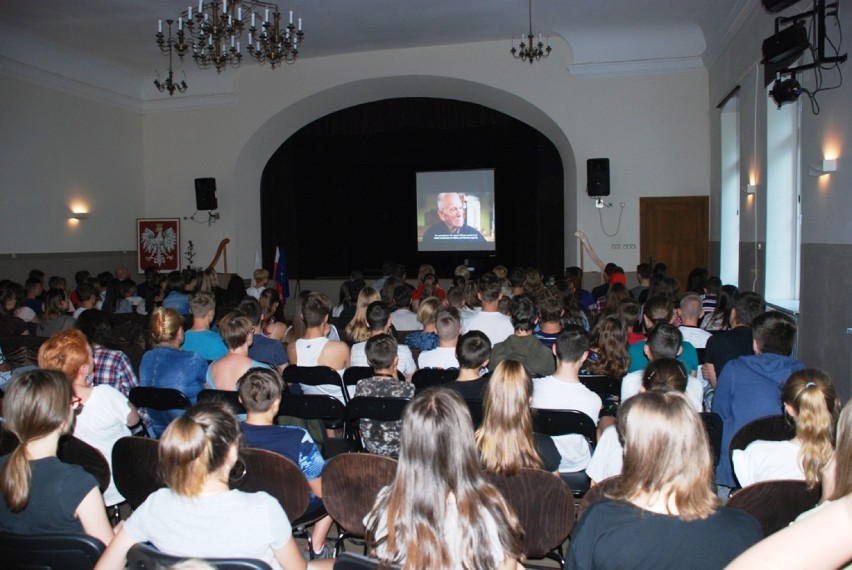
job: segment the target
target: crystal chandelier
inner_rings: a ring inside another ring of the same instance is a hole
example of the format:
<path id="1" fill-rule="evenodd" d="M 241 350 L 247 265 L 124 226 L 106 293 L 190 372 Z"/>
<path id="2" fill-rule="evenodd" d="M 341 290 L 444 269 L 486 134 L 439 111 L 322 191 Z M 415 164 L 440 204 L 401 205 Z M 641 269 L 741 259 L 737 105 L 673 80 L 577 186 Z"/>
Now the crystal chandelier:
<path id="1" fill-rule="evenodd" d="M 187 88 L 185 78 L 178 83 L 174 83 L 174 76 L 172 63 L 173 57 L 172 57 L 175 41 L 172 37 L 171 31 L 173 20 L 166 20 L 168 27 L 168 36 L 167 40 L 158 43 L 161 49 L 164 53 L 168 53 L 169 59 L 168 75 L 165 82 L 160 82 L 160 77 L 158 72 L 154 83 L 158 91 L 162 92 L 167 90 L 172 97 L 176 90 L 181 93 L 185 92 Z M 162 20 L 159 25 L 158 40 L 162 35 Z"/>
<path id="2" fill-rule="evenodd" d="M 191 6 L 179 15 L 177 38 L 173 45 L 181 60 L 189 52 L 197 65 L 204 70 L 213 65 L 219 73 L 228 66 L 238 67 L 243 57 L 242 47 L 243 33 L 247 32 L 246 54 L 262 65 L 268 61 L 273 69 L 283 62 L 290 64 L 295 63 L 304 36 L 301 17 L 294 25 L 293 11 L 289 11 L 289 23 L 284 23 L 281 12 L 275 4 L 258 0 L 216 0 L 206 4 L 199 0 L 197 11 Z M 162 20 L 156 41 L 162 50 L 167 42 L 162 34 Z"/>
<path id="3" fill-rule="evenodd" d="M 538 33 L 538 42 L 535 42 L 535 38 L 532 31 L 531 0 L 529 0 L 529 26 L 527 35 L 520 34 L 520 44 L 516 49 L 514 37 L 512 40 L 512 47 L 510 51 L 514 57 L 519 58 L 523 61 L 527 61 L 531 64 L 535 61 L 545 58 L 549 55 L 552 50 L 550 45 L 549 36 L 546 39 L 546 46 L 543 42 L 542 34 Z"/>

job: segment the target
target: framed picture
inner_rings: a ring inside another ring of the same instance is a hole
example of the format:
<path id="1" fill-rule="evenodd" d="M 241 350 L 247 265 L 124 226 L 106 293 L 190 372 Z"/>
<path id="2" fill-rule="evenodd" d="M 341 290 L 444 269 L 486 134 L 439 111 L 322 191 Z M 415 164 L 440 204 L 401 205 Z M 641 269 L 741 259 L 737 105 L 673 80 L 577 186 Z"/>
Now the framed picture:
<path id="1" fill-rule="evenodd" d="M 159 272 L 168 272 L 180 269 L 180 223 L 179 218 L 158 218 L 154 219 L 137 219 L 137 257 L 139 273 L 143 273 L 146 267 L 153 267 Z"/>

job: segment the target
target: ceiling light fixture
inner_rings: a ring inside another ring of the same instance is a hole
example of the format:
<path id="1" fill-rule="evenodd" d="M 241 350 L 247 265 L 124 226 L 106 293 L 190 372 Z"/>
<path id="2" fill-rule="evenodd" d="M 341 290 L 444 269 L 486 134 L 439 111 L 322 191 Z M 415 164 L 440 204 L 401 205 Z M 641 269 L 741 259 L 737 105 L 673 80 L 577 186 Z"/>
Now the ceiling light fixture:
<path id="1" fill-rule="evenodd" d="M 520 43 L 517 49 L 515 46 L 515 38 L 512 39 L 512 47 L 510 51 L 515 58 L 519 58 L 523 61 L 527 61 L 531 64 L 535 61 L 545 58 L 549 55 L 552 50 L 550 44 L 549 35 L 546 39 L 546 46 L 543 41 L 542 34 L 538 33 L 538 42 L 535 42 L 535 38 L 532 31 L 531 0 L 529 0 L 529 26 L 527 35 L 520 34 Z"/>
<path id="2" fill-rule="evenodd" d="M 179 83 L 175 83 L 172 63 L 173 59 L 173 49 L 175 45 L 175 40 L 173 40 L 171 31 L 173 20 L 166 20 L 168 28 L 168 39 L 164 41 L 159 41 L 163 39 L 162 32 L 162 21 L 159 22 L 158 43 L 161 49 L 164 53 L 168 53 L 169 59 L 168 75 L 165 82 L 160 82 L 160 76 L 158 71 L 154 83 L 159 92 L 168 91 L 171 97 L 176 90 L 181 93 L 185 92 L 188 87 L 185 80 L 185 72 L 184 77 Z"/>
<path id="3" fill-rule="evenodd" d="M 282 63 L 294 64 L 304 37 L 301 17 L 295 25 L 293 12 L 289 11 L 289 24 L 282 23 L 282 15 L 277 5 L 259 0 L 218 0 L 205 4 L 200 0 L 196 11 L 190 5 L 178 18 L 178 30 L 174 48 L 181 59 L 191 50 L 191 57 L 200 68 L 205 69 L 213 66 L 219 73 L 228 66 L 235 67 L 239 66 L 243 57 L 242 48 L 243 32 L 247 31 L 247 54 L 261 65 L 269 61 L 273 69 Z M 156 42 L 166 52 L 161 20 Z"/>

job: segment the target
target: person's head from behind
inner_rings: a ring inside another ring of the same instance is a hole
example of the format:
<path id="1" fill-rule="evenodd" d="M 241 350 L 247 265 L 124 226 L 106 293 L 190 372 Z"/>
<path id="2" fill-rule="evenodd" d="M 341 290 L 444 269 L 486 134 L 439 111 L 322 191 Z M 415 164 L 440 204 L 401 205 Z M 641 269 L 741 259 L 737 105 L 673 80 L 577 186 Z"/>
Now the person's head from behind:
<path id="1" fill-rule="evenodd" d="M 54 335 L 42 344 L 38 353 L 38 366 L 43 369 L 59 371 L 63 373 L 69 381 L 73 382 L 86 378 L 94 369 L 92 351 L 86 336 L 78 329 L 66 329 Z"/>
<path id="2" fill-rule="evenodd" d="M 659 323 L 671 323 L 674 316 L 674 305 L 669 297 L 662 295 L 650 297 L 645 303 L 643 309 L 643 315 L 646 330 L 650 330 Z"/>
<path id="3" fill-rule="evenodd" d="M 154 310 L 149 321 L 149 325 L 152 335 L 155 344 L 170 344 L 179 340 L 182 333 L 183 320 L 180 314 L 173 309 L 165 308 L 160 307 Z"/>
<path id="4" fill-rule="evenodd" d="M 416 318 L 424 327 L 432 325 L 435 325 L 438 311 L 442 308 L 443 303 L 439 297 L 430 297 L 421 301 L 416 314 Z"/>
<path id="5" fill-rule="evenodd" d="M 819 482 L 821 473 L 830 460 L 833 449 L 833 429 L 835 413 L 839 405 L 835 389 L 828 374 L 818 369 L 805 369 L 793 373 L 786 381 L 781 394 L 782 400 L 786 413 L 795 420 L 797 437 L 801 444 L 801 459 L 806 481 L 811 489 Z"/>
<path id="6" fill-rule="evenodd" d="M 303 303 L 301 309 L 302 317 L 307 327 L 314 328 L 324 325 L 327 321 L 331 312 L 331 304 L 329 298 L 324 293 L 318 292 L 313 292 L 308 294 Z"/>
<path id="7" fill-rule="evenodd" d="M 409 309 L 411 302 L 411 292 L 407 286 L 403 284 L 399 284 L 393 291 L 393 297 L 394 305 L 398 310 L 403 309 Z"/>
<path id="8" fill-rule="evenodd" d="M 395 338 L 387 334 L 381 334 L 370 337 L 367 341 L 365 347 L 365 352 L 369 365 L 375 370 L 388 370 L 395 367 L 397 358 L 398 344 Z"/>
<path id="9" fill-rule="evenodd" d="M 374 301 L 367 307 L 366 316 L 367 324 L 371 332 L 376 332 L 378 331 L 385 332 L 390 321 L 391 312 L 389 307 L 380 301 Z"/>
<path id="10" fill-rule="evenodd" d="M 260 325 L 262 317 L 262 311 L 260 303 L 257 299 L 251 296 L 246 296 L 237 305 L 236 310 L 249 319 L 253 327 Z"/>
<path id="11" fill-rule="evenodd" d="M 637 278 L 641 284 L 642 283 L 650 279 L 652 271 L 651 265 L 647 263 L 641 263 L 636 267 Z"/>
<path id="12" fill-rule="evenodd" d="M 651 390 L 685 392 L 687 386 L 688 378 L 686 368 L 684 364 L 674 358 L 660 358 L 654 360 L 647 365 L 643 372 L 642 379 L 642 386 L 645 391 Z"/>
<path id="13" fill-rule="evenodd" d="M 693 292 L 688 292 L 681 297 L 678 310 L 682 321 L 685 325 L 696 326 L 703 313 L 702 301 L 699 295 Z"/>
<path id="14" fill-rule="evenodd" d="M 190 296 L 190 309 L 194 318 L 205 318 L 213 312 L 215 311 L 215 299 L 212 293 L 206 292 L 197 292 Z"/>
<path id="15" fill-rule="evenodd" d="M 456 355 L 460 369 L 478 370 L 486 366 L 490 360 L 492 348 L 490 341 L 487 336 L 482 331 L 474 330 L 460 336 L 456 346 Z"/>
<path id="16" fill-rule="evenodd" d="M 526 276 L 527 277 L 525 268 L 521 267 L 513 267 L 508 274 L 508 279 L 510 283 L 513 288 L 521 288 L 526 280 Z"/>
<path id="17" fill-rule="evenodd" d="M 511 320 L 515 331 L 522 332 L 531 332 L 538 321 L 538 312 L 536 304 L 532 296 L 524 294 L 525 295 L 518 295 L 512 298 L 510 304 Z"/>
<path id="18" fill-rule="evenodd" d="M 753 292 L 747 291 L 736 295 L 733 301 L 733 312 L 738 324 L 744 326 L 753 326 L 755 319 L 766 311 L 765 302 L 761 295 Z"/>
<path id="19" fill-rule="evenodd" d="M 68 304 L 64 291 L 56 288 L 52 288 L 47 290 L 44 301 L 44 312 L 45 318 L 55 319 L 61 316 L 67 312 Z"/>
<path id="20" fill-rule="evenodd" d="M 460 333 L 460 317 L 459 312 L 454 306 L 440 308 L 436 315 L 436 333 L 441 341 L 448 342 L 458 338 Z"/>
<path id="21" fill-rule="evenodd" d="M 797 329 L 795 322 L 789 315 L 776 311 L 768 311 L 756 317 L 752 324 L 755 354 L 773 354 L 789 356 L 792 352 L 794 346 Z"/>
<path id="22" fill-rule="evenodd" d="M 502 285 L 494 274 L 489 272 L 482 275 L 478 281 L 478 296 L 483 304 L 492 304 L 498 302 L 502 295 Z"/>
<path id="23" fill-rule="evenodd" d="M 44 291 L 44 286 L 42 278 L 31 277 L 26 280 L 24 285 L 26 293 L 26 298 L 34 298 L 40 296 Z"/>
<path id="24" fill-rule="evenodd" d="M 98 292 L 94 285 L 85 281 L 77 287 L 76 290 L 80 306 L 88 308 L 93 308 L 97 301 Z"/>
<path id="25" fill-rule="evenodd" d="M 258 301 L 261 312 L 263 318 L 267 318 L 273 316 L 279 307 L 281 300 L 280 295 L 276 289 L 270 288 L 265 288 L 260 294 Z"/>
<path id="26" fill-rule="evenodd" d="M 110 320 L 106 313 L 97 309 L 92 308 L 81 313 L 76 322 L 76 326 L 86 337 L 90 344 L 108 347 L 113 344 L 113 328 Z"/>
<path id="27" fill-rule="evenodd" d="M 251 345 L 251 338 L 253 334 L 254 325 L 248 317 L 237 311 L 232 311 L 223 316 L 218 323 L 219 332 L 222 339 L 229 350 L 235 350 L 247 344 Z"/>
<path id="28" fill-rule="evenodd" d="M 573 329 L 563 331 L 558 337 L 554 346 L 554 350 L 557 358 L 560 363 L 568 363 L 575 364 L 582 363 L 588 354 L 590 343 L 590 339 L 586 331 Z"/>
<path id="29" fill-rule="evenodd" d="M 159 442 L 159 471 L 161 479 L 173 492 L 186 497 L 196 497 L 200 496 L 209 478 L 213 477 L 227 483 L 229 472 L 237 460 L 241 434 L 236 417 L 223 403 L 209 402 L 195 405 L 169 424 Z"/>
<path id="30" fill-rule="evenodd" d="M 11 380 L 6 389 L 3 402 L 4 428 L 14 434 L 20 442 L 11 453 L 0 471 L 0 489 L 9 508 L 13 513 L 21 512 L 28 504 L 30 492 L 31 469 L 26 450 L 26 444 L 40 440 L 58 430 L 62 433 L 69 432 L 73 423 L 73 416 L 71 404 L 71 386 L 63 374 L 58 371 L 36 369 L 21 374 Z"/>
<path id="31" fill-rule="evenodd" d="M 278 372 L 272 369 L 260 368 L 251 368 L 241 376 L 237 383 L 238 392 L 240 401 L 249 413 L 266 413 L 280 400 L 284 384 L 283 380 Z"/>
<path id="32" fill-rule="evenodd" d="M 424 278 L 428 275 L 435 275 L 435 270 L 433 266 L 429 264 L 421 264 L 418 270 L 418 280 L 421 284 L 424 282 Z"/>
<path id="33" fill-rule="evenodd" d="M 266 286 L 269 281 L 269 270 L 262 268 L 254 270 L 253 275 L 254 283 L 256 288 L 262 288 Z"/>
<path id="34" fill-rule="evenodd" d="M 494 370 L 486 386 L 483 401 L 483 424 L 476 433 L 476 441 L 486 470 L 507 475 L 514 475 L 521 467 L 538 468 L 542 465 L 533 442 L 533 431 L 530 404 L 533 388 L 532 381 L 524 366 L 516 360 L 503 360 Z"/>
<path id="35" fill-rule="evenodd" d="M 558 323 L 565 311 L 565 300 L 562 294 L 557 287 L 552 286 L 544 289 L 538 299 L 539 315 L 541 323 Z"/>
<path id="36" fill-rule="evenodd" d="M 645 346 L 645 353 L 649 360 L 655 360 L 658 358 L 676 358 L 680 353 L 682 349 L 683 336 L 679 329 L 669 324 L 663 323 L 658 325 L 648 333 L 647 342 Z"/>
<path id="37" fill-rule="evenodd" d="M 618 412 L 618 431 L 624 446 L 624 463 L 620 485 L 612 497 L 645 507 L 653 500 L 663 500 L 666 505 L 673 503 L 680 519 L 689 520 L 704 519 L 716 510 L 718 499 L 713 488 L 713 466 L 708 437 L 703 423 L 684 394 L 673 391 L 650 390 L 636 395 L 623 403 Z"/>
<path id="38" fill-rule="evenodd" d="M 631 298 L 627 298 L 621 300 L 618 304 L 616 311 L 616 316 L 624 322 L 630 331 L 637 324 L 641 315 L 642 308 L 638 301 Z"/>

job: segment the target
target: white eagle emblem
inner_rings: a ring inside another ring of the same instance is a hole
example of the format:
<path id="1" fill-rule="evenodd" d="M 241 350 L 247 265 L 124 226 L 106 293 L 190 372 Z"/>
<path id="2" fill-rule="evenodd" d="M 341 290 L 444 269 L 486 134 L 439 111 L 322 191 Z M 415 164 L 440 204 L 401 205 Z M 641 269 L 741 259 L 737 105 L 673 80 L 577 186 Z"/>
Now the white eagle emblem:
<path id="1" fill-rule="evenodd" d="M 162 266 L 175 258 L 177 243 L 177 236 L 173 226 L 164 230 L 162 222 L 155 225 L 155 232 L 150 228 L 145 228 L 142 233 L 140 240 L 143 251 L 144 260 L 156 266 Z"/>

